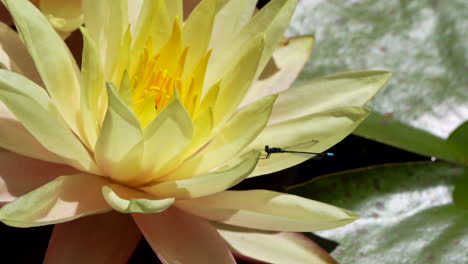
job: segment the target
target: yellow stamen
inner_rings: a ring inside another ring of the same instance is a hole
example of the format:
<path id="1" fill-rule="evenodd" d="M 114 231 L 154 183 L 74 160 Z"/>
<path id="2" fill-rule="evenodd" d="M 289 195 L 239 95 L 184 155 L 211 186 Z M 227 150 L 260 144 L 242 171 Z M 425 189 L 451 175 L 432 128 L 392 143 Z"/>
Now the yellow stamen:
<path id="1" fill-rule="evenodd" d="M 131 74 L 131 87 L 134 105 L 133 106 L 142 125 L 144 127 L 173 100 L 175 93 L 174 89 L 176 89 L 182 103 L 188 112 L 193 118 L 198 113 L 205 74 L 211 52 L 202 57 L 192 73 L 182 78 L 186 61 L 190 48 L 188 47 L 183 48 L 183 42 L 181 26 L 177 18 L 174 23 L 173 32 L 167 43 L 157 52 L 153 52 L 152 43 L 152 38 L 149 37 L 142 52 L 136 59 L 137 62 L 132 69 Z M 150 100 L 152 100 L 153 106 L 149 107 Z"/>

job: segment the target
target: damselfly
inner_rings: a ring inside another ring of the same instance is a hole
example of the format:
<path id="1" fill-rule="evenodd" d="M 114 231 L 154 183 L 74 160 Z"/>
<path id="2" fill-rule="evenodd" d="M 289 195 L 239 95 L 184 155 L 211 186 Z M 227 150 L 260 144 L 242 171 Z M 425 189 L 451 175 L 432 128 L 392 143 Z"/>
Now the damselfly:
<path id="1" fill-rule="evenodd" d="M 320 152 L 322 153 L 314 152 L 308 152 L 304 151 L 290 150 L 290 148 L 297 147 L 300 145 L 304 146 L 305 145 L 314 145 L 319 142 L 315 140 L 308 143 L 291 146 L 282 148 L 278 147 L 269 147 L 267 144 L 264 148 L 266 155 L 262 158 L 267 159 L 269 158 L 271 154 L 280 153 L 287 153 L 300 154 L 317 155 L 313 158 L 317 158 L 320 159 L 326 156 L 330 157 L 334 156 L 334 153 L 328 152 Z"/>

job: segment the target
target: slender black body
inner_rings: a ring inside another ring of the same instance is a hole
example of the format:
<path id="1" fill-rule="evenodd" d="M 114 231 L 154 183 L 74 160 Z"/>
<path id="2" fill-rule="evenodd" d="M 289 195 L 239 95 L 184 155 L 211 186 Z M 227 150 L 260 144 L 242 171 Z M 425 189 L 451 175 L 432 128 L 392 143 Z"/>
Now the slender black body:
<path id="1" fill-rule="evenodd" d="M 334 154 L 332 153 L 326 152 L 324 153 L 308 152 L 299 151 L 285 150 L 281 148 L 277 147 L 269 147 L 267 144 L 264 149 L 267 154 L 266 153 L 265 159 L 269 158 L 271 154 L 276 153 L 286 153 L 305 154 L 310 154 L 319 156 L 319 158 L 322 158 L 324 156 L 334 156 Z"/>

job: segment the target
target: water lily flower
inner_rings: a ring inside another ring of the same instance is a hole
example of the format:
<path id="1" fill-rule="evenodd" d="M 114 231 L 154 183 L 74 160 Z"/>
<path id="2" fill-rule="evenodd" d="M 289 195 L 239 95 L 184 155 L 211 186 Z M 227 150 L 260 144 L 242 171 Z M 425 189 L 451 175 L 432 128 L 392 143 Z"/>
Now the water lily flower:
<path id="1" fill-rule="evenodd" d="M 369 113 L 363 106 L 388 80 L 389 72 L 367 71 L 338 74 L 314 80 L 289 88 L 307 59 L 313 44 L 313 37 L 282 38 L 296 5 L 295 0 L 274 0 L 253 16 L 256 1 L 202 0 L 186 20 L 182 21 L 182 1 L 166 0 L 144 0 L 139 7 L 128 7 L 141 1 L 82 1 L 85 27 L 81 29 L 85 43 L 80 70 L 63 41 L 40 11 L 27 0 L 3 0 L 13 17 L 26 48 L 22 48 L 20 39 L 12 32 L 1 34 L 0 41 L 9 60 L 0 73 L 0 145 L 0 200 L 4 205 L 0 210 L 0 221 L 10 226 L 27 227 L 55 224 L 45 263 L 68 263 L 72 259 L 78 263 L 125 263 L 142 234 L 164 263 L 235 263 L 231 253 L 269 262 L 308 263 L 321 260 L 320 254 L 297 235 L 286 232 L 306 232 L 334 228 L 353 222 L 358 217 L 347 210 L 297 196 L 263 190 L 234 191 L 228 189 L 246 178 L 269 174 L 298 164 L 309 158 L 299 155 L 273 155 L 268 159 L 259 159 L 265 145 L 288 146 L 304 151 L 322 152 L 348 135 Z M 33 60 L 36 69 L 27 64 L 26 60 Z M 275 249 L 274 255 L 264 253 Z"/>

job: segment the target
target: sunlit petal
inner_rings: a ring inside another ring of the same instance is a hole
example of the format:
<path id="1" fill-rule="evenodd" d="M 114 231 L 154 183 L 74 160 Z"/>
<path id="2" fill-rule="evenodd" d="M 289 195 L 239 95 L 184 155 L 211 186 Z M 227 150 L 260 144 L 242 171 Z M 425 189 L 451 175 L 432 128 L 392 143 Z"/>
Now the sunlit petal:
<path id="1" fill-rule="evenodd" d="M 356 220 L 358 216 L 351 212 L 334 206 L 293 195 L 286 194 L 263 190 L 251 190 L 249 191 L 227 191 L 212 195 L 190 200 L 181 200 L 176 202 L 176 206 L 189 213 L 211 220 L 233 225 L 263 230 L 298 232 L 325 230 L 345 225 Z"/>

